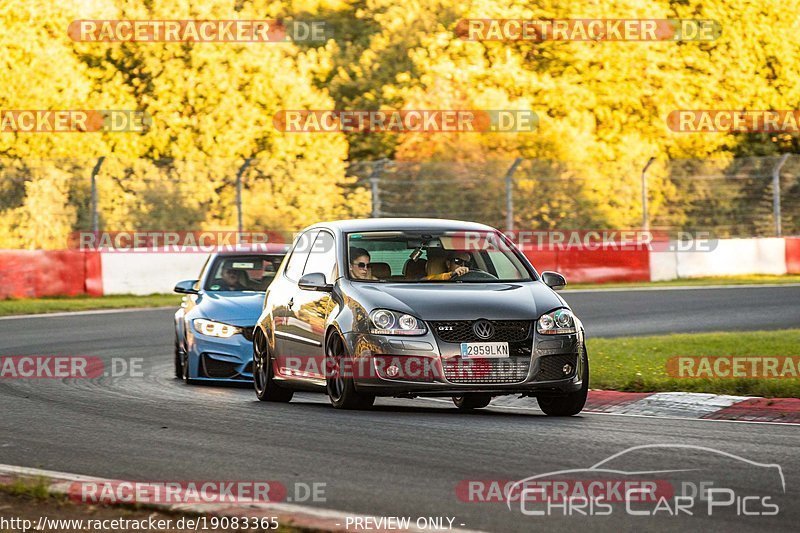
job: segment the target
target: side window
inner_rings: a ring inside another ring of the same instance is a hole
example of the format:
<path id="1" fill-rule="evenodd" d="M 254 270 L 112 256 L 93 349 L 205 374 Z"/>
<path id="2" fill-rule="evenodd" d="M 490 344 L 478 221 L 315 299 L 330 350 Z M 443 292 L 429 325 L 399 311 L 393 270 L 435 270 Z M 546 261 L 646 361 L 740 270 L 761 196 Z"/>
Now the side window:
<path id="1" fill-rule="evenodd" d="M 296 241 L 284 272 L 287 278 L 293 281 L 298 281 L 302 275 L 303 270 L 313 243 L 319 230 L 311 230 L 299 236 Z"/>
<path id="2" fill-rule="evenodd" d="M 303 274 L 314 273 L 318 272 L 324 274 L 328 283 L 332 282 L 332 274 L 336 261 L 336 253 L 334 237 L 325 231 L 320 231 L 313 245 L 307 262 Z"/>

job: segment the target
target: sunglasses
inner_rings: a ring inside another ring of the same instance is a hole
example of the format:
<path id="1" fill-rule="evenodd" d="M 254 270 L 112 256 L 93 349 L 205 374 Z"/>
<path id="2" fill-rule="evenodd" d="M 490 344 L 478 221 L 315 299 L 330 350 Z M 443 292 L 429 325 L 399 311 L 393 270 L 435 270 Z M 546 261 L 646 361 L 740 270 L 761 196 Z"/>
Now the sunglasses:
<path id="1" fill-rule="evenodd" d="M 368 267 L 368 263 L 364 262 L 359 262 L 355 263 L 351 263 L 355 266 L 359 268 L 365 269 Z"/>
<path id="2" fill-rule="evenodd" d="M 468 263 L 468 260 L 463 259 L 459 257 L 456 257 L 451 259 L 452 262 L 457 265 L 464 265 Z"/>

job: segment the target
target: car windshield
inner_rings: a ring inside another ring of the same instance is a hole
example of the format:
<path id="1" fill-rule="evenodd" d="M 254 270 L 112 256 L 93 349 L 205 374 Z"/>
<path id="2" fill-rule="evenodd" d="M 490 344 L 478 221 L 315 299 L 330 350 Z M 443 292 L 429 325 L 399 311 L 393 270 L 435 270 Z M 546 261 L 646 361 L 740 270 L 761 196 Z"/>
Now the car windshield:
<path id="1" fill-rule="evenodd" d="M 204 289 L 208 291 L 252 291 L 259 292 L 264 291 L 272 280 L 284 256 L 280 254 L 249 254 L 247 255 L 224 255 L 218 256 L 209 268 L 209 274 Z"/>
<path id="2" fill-rule="evenodd" d="M 351 233 L 347 235 L 348 253 L 348 278 L 354 281 L 365 282 L 428 283 L 434 282 L 459 283 L 483 283 L 521 281 L 532 281 L 532 275 L 502 235 L 498 232 L 478 232 L 479 239 L 469 232 L 457 231 L 429 232 L 387 231 Z"/>

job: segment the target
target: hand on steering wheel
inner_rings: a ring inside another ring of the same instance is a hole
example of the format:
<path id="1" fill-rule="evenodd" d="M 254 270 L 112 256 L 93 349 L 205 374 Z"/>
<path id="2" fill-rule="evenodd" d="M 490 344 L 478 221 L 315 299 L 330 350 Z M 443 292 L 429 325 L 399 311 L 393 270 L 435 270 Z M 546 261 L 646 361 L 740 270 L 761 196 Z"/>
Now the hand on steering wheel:
<path id="1" fill-rule="evenodd" d="M 451 278 L 461 276 L 469 272 L 470 270 L 468 267 L 464 266 L 458 266 L 451 274 Z"/>

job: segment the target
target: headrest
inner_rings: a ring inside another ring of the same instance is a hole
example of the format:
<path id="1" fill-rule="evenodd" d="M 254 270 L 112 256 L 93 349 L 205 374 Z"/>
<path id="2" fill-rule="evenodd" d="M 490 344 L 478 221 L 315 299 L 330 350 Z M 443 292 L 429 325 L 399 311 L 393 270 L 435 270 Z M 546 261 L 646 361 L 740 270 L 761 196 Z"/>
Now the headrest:
<path id="1" fill-rule="evenodd" d="M 443 273 L 447 271 L 446 261 L 447 257 L 445 253 L 436 253 L 432 255 L 429 249 L 427 264 L 426 265 L 426 274 L 429 276 Z"/>
<path id="2" fill-rule="evenodd" d="M 384 262 L 371 262 L 369 265 L 373 276 L 379 279 L 384 279 L 388 278 L 391 274 L 391 269 L 389 264 Z"/>
<path id="3" fill-rule="evenodd" d="M 426 268 L 427 260 L 423 259 L 420 259 L 416 261 L 409 259 L 405 262 L 403 270 L 403 274 L 406 279 L 420 279 L 426 275 Z"/>

